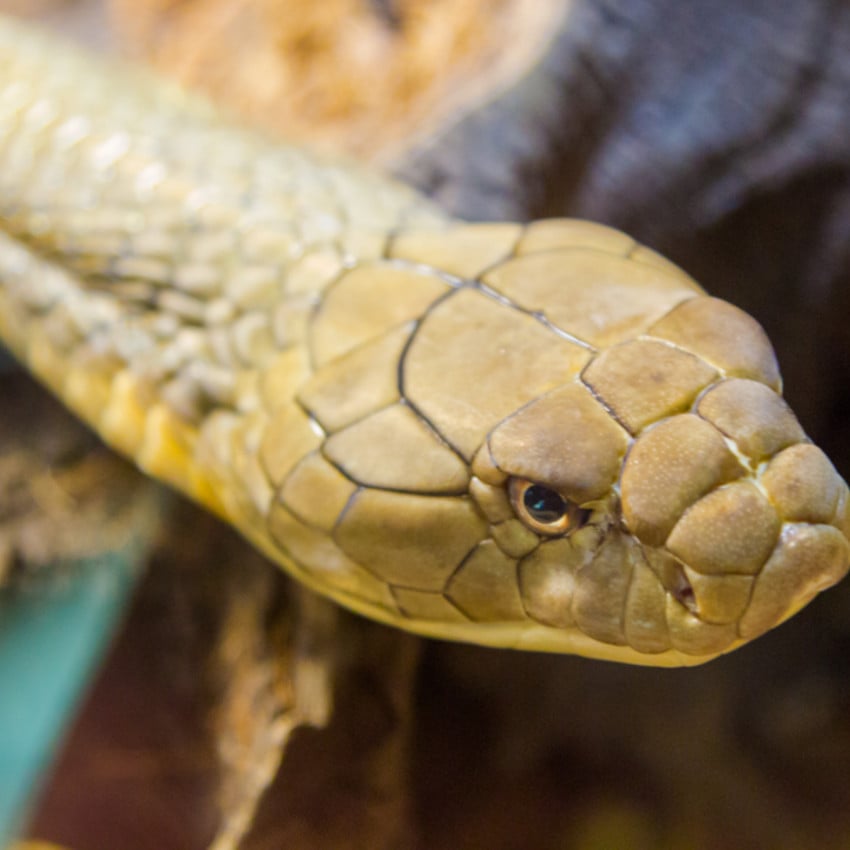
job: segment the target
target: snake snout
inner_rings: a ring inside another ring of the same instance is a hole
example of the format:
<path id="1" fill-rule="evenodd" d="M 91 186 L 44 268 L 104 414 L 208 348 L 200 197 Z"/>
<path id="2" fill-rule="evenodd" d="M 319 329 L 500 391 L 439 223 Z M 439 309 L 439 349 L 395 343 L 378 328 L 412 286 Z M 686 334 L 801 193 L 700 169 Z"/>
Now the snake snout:
<path id="1" fill-rule="evenodd" d="M 771 546 L 766 545 L 768 536 L 761 527 L 753 527 L 746 502 L 733 504 L 740 494 L 723 489 L 717 491 L 717 497 L 706 501 L 711 510 L 717 509 L 717 520 L 724 528 L 717 528 L 710 564 L 696 542 L 688 553 L 689 561 L 666 552 L 674 567 L 667 571 L 665 584 L 671 596 L 704 624 L 735 625 L 738 638 L 748 640 L 760 635 L 800 609 L 818 593 L 839 581 L 847 572 L 850 546 L 841 531 L 833 526 L 817 523 L 782 523 Z M 744 552 L 748 534 L 756 543 Z M 760 547 L 767 554 L 762 558 L 752 557 Z"/>
<path id="2" fill-rule="evenodd" d="M 845 575 L 850 561 L 848 488 L 822 451 L 808 441 L 790 410 L 775 392 L 759 382 L 730 378 L 711 387 L 689 413 L 671 417 L 641 434 L 631 448 L 621 478 L 624 523 L 650 554 L 649 560 L 666 589 L 684 611 L 702 623 L 726 630 L 730 639 L 750 640 L 782 621 Z"/>

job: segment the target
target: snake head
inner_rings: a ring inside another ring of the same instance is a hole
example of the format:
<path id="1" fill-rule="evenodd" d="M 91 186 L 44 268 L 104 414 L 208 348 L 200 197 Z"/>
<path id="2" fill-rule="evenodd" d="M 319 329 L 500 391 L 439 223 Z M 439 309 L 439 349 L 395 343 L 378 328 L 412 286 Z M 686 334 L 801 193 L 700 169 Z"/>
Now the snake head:
<path id="1" fill-rule="evenodd" d="M 493 645 L 569 653 L 649 665 L 696 664 L 733 649 L 788 617 L 848 570 L 848 490 L 824 454 L 810 442 L 783 399 L 775 354 L 760 325 L 742 311 L 705 293 L 684 273 L 616 230 L 567 220 L 528 225 L 456 225 L 437 231 L 400 233 L 384 260 L 346 272 L 329 288 L 307 331 L 316 367 L 297 393 L 298 405 L 284 411 L 266 466 L 277 489 L 270 526 L 275 542 L 317 588 L 365 614 L 422 634 Z M 287 446 L 313 449 L 292 468 Z"/>
<path id="2" fill-rule="evenodd" d="M 530 633 L 528 643 L 572 644 L 572 652 L 648 664 L 703 661 L 760 635 L 800 609 L 819 592 L 837 582 L 848 571 L 848 488 L 823 452 L 811 443 L 783 398 L 774 353 L 761 327 L 742 311 L 718 299 L 698 295 L 682 301 L 639 334 L 595 352 L 574 379 L 534 399 L 492 428 L 474 460 L 471 493 L 491 523 L 491 532 L 499 547 L 517 560 L 519 590 L 526 615 L 555 631 Z"/>
<path id="3" fill-rule="evenodd" d="M 476 459 L 472 493 L 488 516 L 501 547 L 517 557 L 520 594 L 529 617 L 572 639 L 581 652 L 646 663 L 662 663 L 680 654 L 696 661 L 730 650 L 774 627 L 844 575 L 848 566 L 847 488 L 823 453 L 807 440 L 795 417 L 775 390 L 752 379 L 720 378 L 701 390 L 687 411 L 670 415 L 631 435 L 592 387 L 580 380 L 553 390 L 507 419 L 493 431 Z M 664 352 L 660 349 L 635 356 L 634 367 L 665 369 Z"/>

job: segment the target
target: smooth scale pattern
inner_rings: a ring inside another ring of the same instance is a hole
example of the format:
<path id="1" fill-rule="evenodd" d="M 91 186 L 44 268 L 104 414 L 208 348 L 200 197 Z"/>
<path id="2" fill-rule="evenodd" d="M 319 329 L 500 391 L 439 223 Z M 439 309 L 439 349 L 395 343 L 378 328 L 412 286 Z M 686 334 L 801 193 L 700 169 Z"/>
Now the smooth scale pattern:
<path id="1" fill-rule="evenodd" d="M 770 629 L 848 571 L 848 489 L 784 403 L 774 354 L 758 323 L 733 306 L 707 296 L 685 273 L 623 234 L 588 222 L 557 220 L 526 224 L 468 224 L 449 220 L 412 191 L 349 164 L 321 161 L 248 132 L 216 116 L 211 108 L 135 72 L 112 69 L 14 24 L 0 24 L 0 334 L 19 359 L 110 443 L 148 471 L 219 513 L 298 580 L 358 612 L 401 628 L 437 637 L 656 665 L 694 664 L 723 653 Z M 577 520 L 557 534 L 531 524 L 511 497 L 513 481 L 555 491 Z"/>

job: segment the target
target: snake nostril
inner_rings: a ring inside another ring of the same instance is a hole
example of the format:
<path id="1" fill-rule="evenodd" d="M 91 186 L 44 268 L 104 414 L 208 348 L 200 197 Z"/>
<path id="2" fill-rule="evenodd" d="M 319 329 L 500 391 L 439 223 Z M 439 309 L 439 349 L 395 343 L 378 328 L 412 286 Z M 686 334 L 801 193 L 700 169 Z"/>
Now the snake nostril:
<path id="1" fill-rule="evenodd" d="M 692 614 L 699 615 L 699 607 L 696 593 L 691 582 L 687 577 L 683 563 L 666 551 L 656 552 L 653 558 L 657 575 L 668 594 Z"/>
<path id="2" fill-rule="evenodd" d="M 691 612 L 696 614 L 698 611 L 698 607 L 695 593 L 693 587 L 680 566 L 677 566 L 673 573 L 669 588 L 670 592 L 676 600 Z"/>

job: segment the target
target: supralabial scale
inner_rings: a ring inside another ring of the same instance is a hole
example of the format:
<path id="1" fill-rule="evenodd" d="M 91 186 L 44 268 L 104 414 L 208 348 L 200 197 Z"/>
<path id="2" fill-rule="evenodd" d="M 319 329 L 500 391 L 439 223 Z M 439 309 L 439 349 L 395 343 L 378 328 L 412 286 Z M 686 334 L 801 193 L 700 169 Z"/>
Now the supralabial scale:
<path id="1" fill-rule="evenodd" d="M 218 513 L 298 581 L 364 615 L 422 635 L 506 647 L 569 653 L 649 665 L 695 664 L 729 651 L 785 619 L 848 571 L 848 489 L 825 455 L 809 441 L 783 399 L 775 355 L 760 326 L 740 309 L 707 295 L 688 275 L 621 232 L 587 222 L 555 219 L 527 224 L 470 224 L 450 219 L 415 192 L 367 171 L 277 144 L 218 117 L 213 109 L 137 72 L 109 67 L 19 25 L 3 22 L 0 35 L 0 335 L 17 357 L 105 440 L 145 470 Z"/>

